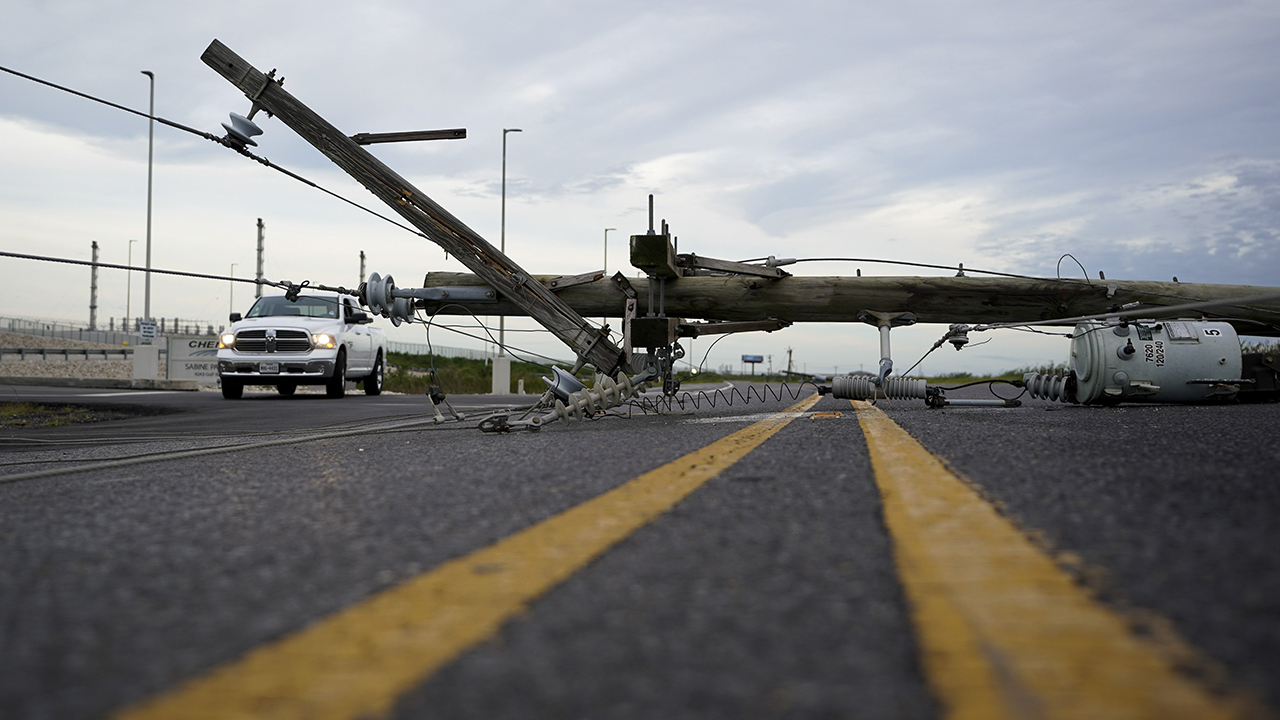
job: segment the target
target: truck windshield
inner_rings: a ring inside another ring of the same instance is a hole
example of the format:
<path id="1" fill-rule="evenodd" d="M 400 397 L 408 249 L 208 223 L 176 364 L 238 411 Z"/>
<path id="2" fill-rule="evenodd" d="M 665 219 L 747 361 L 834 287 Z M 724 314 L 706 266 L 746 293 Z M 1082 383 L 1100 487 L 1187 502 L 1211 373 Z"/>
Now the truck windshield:
<path id="1" fill-rule="evenodd" d="M 246 314 L 246 318 L 288 316 L 338 319 L 337 301 L 333 299 L 303 296 L 292 302 L 282 296 L 260 297 Z"/>

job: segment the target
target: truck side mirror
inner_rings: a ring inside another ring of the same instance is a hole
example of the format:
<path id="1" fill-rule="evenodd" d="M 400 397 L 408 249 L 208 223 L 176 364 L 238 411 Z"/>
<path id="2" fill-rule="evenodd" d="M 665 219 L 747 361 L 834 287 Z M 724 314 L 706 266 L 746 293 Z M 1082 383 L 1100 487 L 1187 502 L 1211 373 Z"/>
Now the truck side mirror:
<path id="1" fill-rule="evenodd" d="M 357 310 L 348 312 L 348 322 L 355 324 L 368 324 L 372 322 L 372 318 L 366 313 L 362 311 Z"/>
<path id="2" fill-rule="evenodd" d="M 230 322 L 235 323 L 243 319 L 241 313 L 234 312 L 229 314 L 229 318 Z"/>

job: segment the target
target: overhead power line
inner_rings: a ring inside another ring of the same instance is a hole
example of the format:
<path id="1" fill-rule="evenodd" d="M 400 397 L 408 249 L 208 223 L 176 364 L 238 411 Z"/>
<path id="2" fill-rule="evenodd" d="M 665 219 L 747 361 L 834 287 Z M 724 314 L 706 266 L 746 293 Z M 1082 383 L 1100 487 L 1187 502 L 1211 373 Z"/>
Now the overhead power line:
<path id="1" fill-rule="evenodd" d="M 272 162 L 266 158 L 255 154 L 223 137 L 199 130 L 168 119 L 135 109 L 3 66 L 0 66 L 0 71 L 98 103 L 141 117 L 150 119 L 172 128 L 189 133 L 226 147 L 298 181 L 420 237 L 427 237 L 420 232 L 368 207 L 343 196 Z"/>

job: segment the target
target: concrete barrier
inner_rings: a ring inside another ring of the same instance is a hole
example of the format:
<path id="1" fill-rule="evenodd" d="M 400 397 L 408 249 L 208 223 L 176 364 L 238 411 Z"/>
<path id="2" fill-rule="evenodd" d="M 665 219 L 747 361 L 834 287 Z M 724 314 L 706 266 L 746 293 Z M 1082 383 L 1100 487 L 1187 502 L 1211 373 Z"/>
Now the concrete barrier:
<path id="1" fill-rule="evenodd" d="M 59 387 L 124 389 L 143 390 L 196 391 L 201 388 L 198 382 L 189 380 L 133 379 L 103 378 L 26 377 L 0 377 L 0 385 Z"/>

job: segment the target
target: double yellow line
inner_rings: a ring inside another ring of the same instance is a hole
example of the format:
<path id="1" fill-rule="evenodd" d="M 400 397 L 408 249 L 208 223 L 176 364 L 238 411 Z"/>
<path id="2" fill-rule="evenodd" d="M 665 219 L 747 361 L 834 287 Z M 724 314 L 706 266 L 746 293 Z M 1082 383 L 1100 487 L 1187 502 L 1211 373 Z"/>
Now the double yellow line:
<path id="1" fill-rule="evenodd" d="M 982 720 L 1029 718 L 1223 718 L 1247 716 L 1250 708 L 1240 700 L 1215 696 L 1177 673 L 1159 649 L 1135 637 L 1119 616 L 1095 601 L 997 512 L 878 409 L 855 402 L 881 496 L 900 577 L 908 597 L 927 678 L 947 718 Z M 385 715 L 399 697 L 489 635 L 537 598 L 738 461 L 816 403 L 817 395 L 488 547 L 438 567 L 152 699 L 117 713 L 115 719 L 252 717 L 344 720 Z"/>
<path id="2" fill-rule="evenodd" d="M 865 402 L 853 402 L 867 442 L 900 577 L 909 601 L 925 673 L 947 717 L 956 720 L 994 720 L 1028 718 L 1203 720 L 1249 716 L 1256 711 L 1246 698 L 1216 696 L 1174 669 L 1174 660 L 1155 644 L 1138 639 L 1121 616 L 1094 599 L 996 510 L 881 411 Z"/>
<path id="3" fill-rule="evenodd" d="M 258 718 L 313 720 L 344 720 L 386 715 L 396 699 L 461 653 L 494 633 L 502 623 L 606 550 L 671 507 L 749 453 L 818 401 L 816 393 L 784 412 L 750 426 L 490 546 L 450 562 L 355 605 L 279 641 L 255 649 L 242 658 L 115 716 L 118 720 Z"/>

